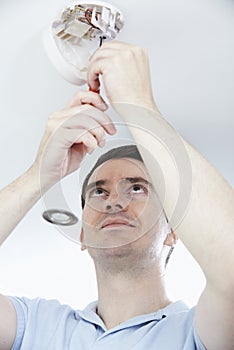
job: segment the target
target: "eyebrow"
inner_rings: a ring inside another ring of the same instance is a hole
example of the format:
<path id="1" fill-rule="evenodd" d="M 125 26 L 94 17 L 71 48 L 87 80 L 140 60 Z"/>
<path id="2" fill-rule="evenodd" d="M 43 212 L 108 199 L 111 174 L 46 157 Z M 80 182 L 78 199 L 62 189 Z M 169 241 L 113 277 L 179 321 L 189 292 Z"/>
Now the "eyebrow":
<path id="1" fill-rule="evenodd" d="M 100 187 L 98 186 L 103 186 L 107 184 L 108 184 L 109 181 L 105 180 L 100 180 L 93 182 L 88 185 L 87 185 L 85 193 L 86 192 L 87 192 L 92 189 L 95 188 Z"/>
<path id="2" fill-rule="evenodd" d="M 143 183 L 147 185 L 152 188 L 153 188 L 153 186 L 149 181 L 144 178 L 140 177 L 128 177 L 122 180 L 125 180 L 131 183 Z"/>
<path id="3" fill-rule="evenodd" d="M 153 185 L 147 180 L 145 178 L 139 177 L 128 177 L 123 179 L 120 181 L 124 181 L 132 183 L 132 184 L 137 183 L 143 183 L 147 185 L 152 189 L 154 189 Z M 85 192 L 87 192 L 92 189 L 94 188 L 98 188 L 98 187 L 106 185 L 110 183 L 110 181 L 106 180 L 99 180 L 94 182 L 93 182 L 88 185 Z"/>

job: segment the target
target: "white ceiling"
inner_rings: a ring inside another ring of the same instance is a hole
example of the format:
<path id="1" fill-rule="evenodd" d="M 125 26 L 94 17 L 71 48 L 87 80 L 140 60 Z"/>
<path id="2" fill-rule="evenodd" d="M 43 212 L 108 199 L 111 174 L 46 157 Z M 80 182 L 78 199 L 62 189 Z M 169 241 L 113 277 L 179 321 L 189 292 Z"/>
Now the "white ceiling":
<path id="1" fill-rule="evenodd" d="M 231 183 L 234 184 L 234 168 L 232 154 L 234 143 L 232 135 L 234 123 L 234 81 L 233 77 L 234 69 L 234 1 L 184 0 L 147 0 L 139 6 L 132 0 L 116 0 L 115 4 L 123 11 L 126 21 L 125 27 L 118 39 L 143 46 L 149 51 L 152 75 L 152 82 L 156 100 L 164 116 L 195 146 L 206 155 Z M 60 77 L 52 66 L 44 52 L 41 39 L 42 32 L 64 4 L 69 2 L 59 0 L 55 1 L 41 0 L 40 2 L 25 0 L 17 2 L 2 0 L 0 6 L 1 36 L 1 51 L 0 82 L 1 102 L 0 107 L 1 117 L 0 128 L 2 142 L 1 155 L 2 164 L 1 179 L 2 185 L 22 172 L 33 160 L 47 117 L 50 112 L 63 107 L 65 102 L 76 91 L 76 87 L 69 84 Z"/>
<path id="2" fill-rule="evenodd" d="M 149 53 L 155 99 L 162 113 L 184 137 L 203 153 L 220 171 L 229 182 L 234 186 L 234 161 L 233 157 L 234 143 L 233 133 L 234 129 L 234 36 L 234 0 L 146 0 L 137 4 L 135 0 L 117 0 L 112 2 L 124 12 L 126 24 L 118 39 L 145 47 Z M 66 1 L 43 0 L 37 1 L 23 0 L 19 1 L 1 0 L 0 7 L 0 23 L 1 27 L 0 86 L 0 126 L 1 146 L 0 150 L 1 168 L 0 186 L 4 186 L 28 168 L 32 163 L 43 132 L 47 117 L 51 112 L 64 107 L 65 103 L 78 89 L 63 80 L 52 66 L 44 51 L 41 39 L 42 33 Z M 18 229 L 23 237 L 25 231 L 35 231 L 35 226 L 46 231 L 50 229 L 41 221 L 41 206 L 37 205 L 31 212 L 24 223 Z M 66 190 L 73 192 L 71 183 Z"/>

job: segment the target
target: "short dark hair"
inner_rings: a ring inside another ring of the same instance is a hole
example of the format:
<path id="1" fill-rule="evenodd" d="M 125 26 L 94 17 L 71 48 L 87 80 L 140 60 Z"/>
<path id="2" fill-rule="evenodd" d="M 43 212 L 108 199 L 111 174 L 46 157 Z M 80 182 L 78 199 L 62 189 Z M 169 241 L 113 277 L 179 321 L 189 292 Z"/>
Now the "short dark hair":
<path id="1" fill-rule="evenodd" d="M 125 145 L 115 148 L 114 148 L 102 155 L 97 161 L 91 170 L 86 177 L 83 183 L 81 197 L 81 201 L 82 209 L 84 209 L 85 203 L 86 187 L 87 189 L 88 182 L 95 169 L 105 162 L 112 159 L 125 158 L 129 158 L 141 161 L 143 164 L 143 160 L 139 151 L 136 145 Z"/>

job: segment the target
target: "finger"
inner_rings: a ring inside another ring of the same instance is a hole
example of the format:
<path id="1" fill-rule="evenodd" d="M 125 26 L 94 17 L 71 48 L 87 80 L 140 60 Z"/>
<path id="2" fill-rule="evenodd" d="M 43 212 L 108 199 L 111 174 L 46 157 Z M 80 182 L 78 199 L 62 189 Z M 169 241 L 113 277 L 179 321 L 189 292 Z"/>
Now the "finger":
<path id="1" fill-rule="evenodd" d="M 100 83 L 99 76 L 104 74 L 104 72 L 107 66 L 105 65 L 109 63 L 109 59 L 102 56 L 100 56 L 100 52 L 98 56 L 99 58 L 97 60 L 95 55 L 92 60 L 89 63 L 87 75 L 87 81 L 89 86 L 92 91 L 98 91 L 100 88 Z"/>
<path id="2" fill-rule="evenodd" d="M 105 140 L 105 133 L 109 133 L 107 134 L 112 135 L 114 134 L 112 127 L 109 122 L 106 122 L 101 124 L 99 123 L 95 120 L 86 115 L 82 115 L 84 116 L 80 116 L 79 120 L 75 117 L 71 118 L 64 123 L 62 127 L 68 129 L 86 130 L 93 134 L 97 139 L 99 145 L 103 143 Z"/>
<path id="3" fill-rule="evenodd" d="M 97 90 L 92 90 L 92 89 L 89 85 L 89 90 L 90 92 L 94 92 L 98 94 L 100 94 L 100 88 Z"/>
<path id="4" fill-rule="evenodd" d="M 118 49 L 123 48 L 131 46 L 132 45 L 127 44 L 127 43 L 115 40 L 110 41 L 104 42 L 103 42 L 102 46 L 101 46 L 95 50 L 92 54 L 89 59 L 91 61 L 97 54 L 97 53 L 101 52 L 105 49 L 107 49 L 109 52 L 111 49 L 115 49 L 120 50 Z"/>
<path id="5" fill-rule="evenodd" d="M 103 44 L 100 48 L 95 51 L 91 57 L 88 68 L 87 80 L 91 90 L 95 91 L 99 89 L 100 85 L 99 76 L 104 74 L 105 70 L 110 69 L 110 62 L 111 64 L 111 69 L 113 69 L 113 60 L 119 58 L 119 54 L 121 53 L 126 55 L 126 58 L 130 58 L 134 57 L 136 51 L 137 53 L 141 48 L 137 46 L 128 44 L 118 41 L 112 41 Z"/>
<path id="6" fill-rule="evenodd" d="M 104 100 L 98 93 L 92 92 L 88 92 L 88 95 L 85 95 L 81 100 L 82 104 L 88 104 L 93 106 L 101 110 L 102 111 L 106 111 L 108 108 L 108 106 Z"/>
<path id="7" fill-rule="evenodd" d="M 109 69 L 113 69 L 113 58 L 118 57 L 119 51 L 118 46 L 112 45 L 109 44 L 111 43 L 107 43 L 104 47 L 97 49 L 91 57 L 89 63 L 87 75 L 87 80 L 91 91 L 96 91 L 100 90 L 100 83 L 99 76 L 104 74 L 105 70 Z M 112 60 L 109 59 L 112 58 Z"/>
<path id="8" fill-rule="evenodd" d="M 60 141 L 63 145 L 64 148 L 68 150 L 69 149 L 74 145 L 79 144 L 83 144 L 85 147 L 88 153 L 92 153 L 97 146 L 97 140 L 89 131 L 85 130 L 70 130 L 66 129 L 61 135 L 60 137 Z"/>
<path id="9" fill-rule="evenodd" d="M 70 123 L 70 125 L 76 125 L 76 127 L 82 127 L 83 120 L 83 116 L 92 118 L 98 123 L 103 126 L 106 132 L 111 135 L 116 133 L 116 129 L 112 121 L 108 115 L 96 108 L 92 106 L 88 105 L 81 106 L 75 107 L 72 108 L 53 113 L 49 118 L 48 123 L 48 127 L 52 132 L 61 126 L 65 124 L 68 128 Z"/>
<path id="10" fill-rule="evenodd" d="M 129 43 L 118 40 L 112 40 L 110 41 L 104 41 L 101 47 L 100 48 L 100 49 L 111 48 L 116 48 L 118 49 L 122 47 L 123 48 L 134 46 L 135 45 L 129 44 Z"/>
<path id="11" fill-rule="evenodd" d="M 67 105 L 66 108 L 70 108 L 82 105 L 83 104 L 89 104 L 103 111 L 105 111 L 108 107 L 104 100 L 98 93 L 89 91 L 80 91 L 74 95 Z"/>
<path id="12" fill-rule="evenodd" d="M 77 138 L 77 139 L 74 143 L 74 144 L 78 144 L 82 143 L 86 148 L 88 153 L 90 154 L 94 151 L 97 146 L 97 141 L 95 137 L 91 134 L 88 132 L 86 132 Z"/>
<path id="13" fill-rule="evenodd" d="M 87 79 L 90 91 L 97 91 L 95 92 L 99 93 L 101 84 L 100 85 L 99 75 L 102 74 L 100 71 L 95 72 L 94 74 L 94 71 L 92 76 L 90 73 L 90 69 L 88 69 L 88 74 L 87 72 L 88 77 Z"/>
<path id="14" fill-rule="evenodd" d="M 97 142 L 98 145 L 102 147 L 104 145 L 105 141 L 105 130 L 103 126 L 102 126 L 93 119 L 87 116 L 83 116 L 79 119 L 79 123 L 77 126 L 77 122 L 75 118 L 73 118 L 63 125 L 63 128 L 70 129 L 84 130 L 85 133 L 85 130 L 91 134 L 96 138 Z M 82 128 L 81 126 L 82 123 Z"/>

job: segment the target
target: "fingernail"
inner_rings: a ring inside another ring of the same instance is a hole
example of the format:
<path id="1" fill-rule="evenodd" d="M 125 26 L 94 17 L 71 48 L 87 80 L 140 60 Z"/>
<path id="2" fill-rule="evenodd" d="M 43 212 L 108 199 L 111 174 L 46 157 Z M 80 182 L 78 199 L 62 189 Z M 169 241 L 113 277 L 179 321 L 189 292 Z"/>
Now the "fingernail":
<path id="1" fill-rule="evenodd" d="M 102 103 L 104 104 L 101 104 L 101 108 L 104 110 L 107 110 L 108 109 L 108 105 L 106 103 Z"/>

